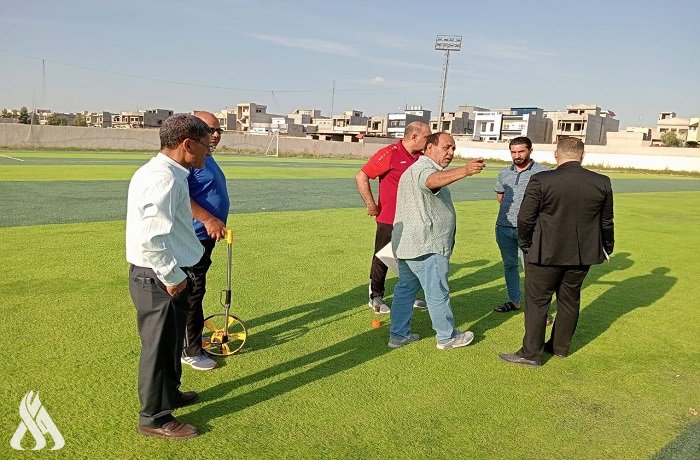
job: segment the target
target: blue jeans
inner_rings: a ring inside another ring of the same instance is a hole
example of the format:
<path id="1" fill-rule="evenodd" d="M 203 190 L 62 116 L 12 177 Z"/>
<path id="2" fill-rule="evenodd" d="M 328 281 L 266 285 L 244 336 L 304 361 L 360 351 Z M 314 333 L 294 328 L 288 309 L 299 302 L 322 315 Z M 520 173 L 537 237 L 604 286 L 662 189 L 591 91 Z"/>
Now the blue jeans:
<path id="1" fill-rule="evenodd" d="M 517 228 L 496 225 L 495 229 L 496 241 L 500 250 L 503 262 L 505 279 L 508 297 L 510 301 L 516 304 L 520 304 L 520 275 L 519 273 L 521 252 L 518 243 L 518 233 Z"/>
<path id="2" fill-rule="evenodd" d="M 450 303 L 448 283 L 449 265 L 449 258 L 438 254 L 429 254 L 413 259 L 398 259 L 399 279 L 395 287 L 390 316 L 391 320 L 390 333 L 391 338 L 399 339 L 410 336 L 410 326 L 413 314 L 413 306 L 416 294 L 421 286 L 424 291 L 433 328 L 436 333 L 436 339 L 438 343 L 443 343 L 448 341 L 458 333 L 455 329 L 454 319 Z"/>

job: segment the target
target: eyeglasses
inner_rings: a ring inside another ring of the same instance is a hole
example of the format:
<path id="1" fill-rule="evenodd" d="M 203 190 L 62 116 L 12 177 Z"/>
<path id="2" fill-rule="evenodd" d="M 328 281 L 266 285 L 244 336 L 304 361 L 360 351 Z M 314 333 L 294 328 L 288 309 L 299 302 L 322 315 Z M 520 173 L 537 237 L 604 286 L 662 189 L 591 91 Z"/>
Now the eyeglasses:
<path id="1" fill-rule="evenodd" d="M 209 145 L 202 142 L 198 140 L 193 138 L 189 138 L 190 140 L 195 142 L 205 147 L 207 147 L 206 148 L 208 152 L 211 151 L 211 147 Z"/>
<path id="2" fill-rule="evenodd" d="M 212 134 L 217 133 L 220 135 L 222 134 L 224 130 L 221 128 L 217 128 L 209 127 L 211 135 Z"/>

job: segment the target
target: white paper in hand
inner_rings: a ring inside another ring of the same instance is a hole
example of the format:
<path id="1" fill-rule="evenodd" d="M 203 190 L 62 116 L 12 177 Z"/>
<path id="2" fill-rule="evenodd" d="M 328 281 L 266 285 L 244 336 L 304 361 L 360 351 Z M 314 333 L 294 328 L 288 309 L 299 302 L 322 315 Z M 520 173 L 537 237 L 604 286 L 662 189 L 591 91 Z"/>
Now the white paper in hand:
<path id="1" fill-rule="evenodd" d="M 375 254 L 377 258 L 381 260 L 392 272 L 398 276 L 398 263 L 393 253 L 391 242 L 381 249 Z"/>

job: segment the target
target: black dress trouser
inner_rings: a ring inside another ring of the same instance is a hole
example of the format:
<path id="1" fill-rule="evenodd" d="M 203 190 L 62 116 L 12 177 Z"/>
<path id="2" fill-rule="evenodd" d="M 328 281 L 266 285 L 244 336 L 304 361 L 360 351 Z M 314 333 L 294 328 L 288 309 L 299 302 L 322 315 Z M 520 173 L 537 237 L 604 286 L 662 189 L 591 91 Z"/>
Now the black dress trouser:
<path id="1" fill-rule="evenodd" d="M 591 266 L 548 266 L 525 262 L 525 332 L 522 349 L 518 353 L 520 357 L 540 362 L 544 351 L 547 313 L 554 293 L 557 297 L 557 312 L 551 335 L 550 341 L 555 355 L 568 356 L 571 341 L 577 325 L 580 307 L 580 293 L 583 282 Z"/>
<path id="2" fill-rule="evenodd" d="M 385 293 L 385 279 L 389 268 L 379 259 L 373 255 L 370 272 L 370 276 L 369 295 L 370 301 L 376 297 L 383 297 Z M 391 242 L 393 225 L 376 222 L 377 227 L 375 237 L 374 254 L 375 254 L 385 246 Z"/>
<path id="3" fill-rule="evenodd" d="M 191 357 L 197 356 L 203 354 L 202 341 L 202 335 L 204 323 L 203 305 L 202 304 L 206 291 L 206 275 L 208 270 L 211 265 L 211 255 L 216 243 L 216 240 L 199 240 L 204 248 L 204 252 L 199 262 L 190 268 L 191 282 L 191 289 L 188 301 L 188 309 L 186 315 L 186 325 L 185 342 L 183 355 Z"/>
<path id="4" fill-rule="evenodd" d="M 177 406 L 182 369 L 180 359 L 183 345 L 185 328 L 185 317 L 188 307 L 189 281 L 188 288 L 175 298 L 171 297 L 152 269 L 131 265 L 129 276 L 129 289 L 137 314 L 137 324 L 141 342 L 141 350 L 138 375 L 138 392 L 141 405 L 139 425 L 143 426 L 158 427 L 174 419 L 172 412 Z"/>

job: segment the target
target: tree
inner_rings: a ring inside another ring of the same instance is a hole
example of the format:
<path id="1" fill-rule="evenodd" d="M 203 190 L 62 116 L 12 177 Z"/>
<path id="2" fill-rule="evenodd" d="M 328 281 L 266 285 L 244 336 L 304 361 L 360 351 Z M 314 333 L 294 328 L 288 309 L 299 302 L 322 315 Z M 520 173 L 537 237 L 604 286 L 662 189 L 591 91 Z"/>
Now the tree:
<path id="1" fill-rule="evenodd" d="M 661 135 L 661 140 L 662 144 L 666 147 L 683 147 L 684 143 L 682 139 L 678 138 L 675 131 L 670 131 Z"/>
<path id="2" fill-rule="evenodd" d="M 67 121 L 64 116 L 63 118 L 57 114 L 53 113 L 47 117 L 47 124 L 53 126 L 65 126 L 67 125 Z"/>
<path id="3" fill-rule="evenodd" d="M 18 122 L 21 123 L 26 124 L 30 124 L 31 121 L 30 116 L 28 110 L 26 106 L 22 106 L 19 112 L 18 118 Z"/>
<path id="4" fill-rule="evenodd" d="M 74 122 L 75 127 L 76 126 L 86 127 L 87 123 L 85 115 L 81 113 L 77 113 Z"/>
<path id="5" fill-rule="evenodd" d="M 12 113 L 7 110 L 8 109 L 3 109 L 0 115 L 1 118 L 14 118 Z"/>

